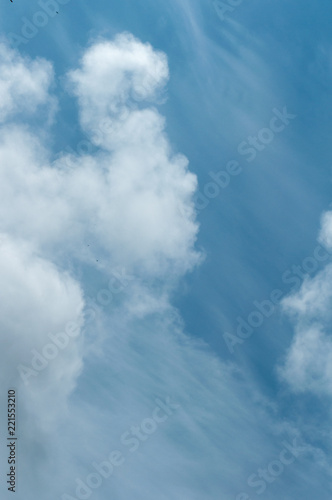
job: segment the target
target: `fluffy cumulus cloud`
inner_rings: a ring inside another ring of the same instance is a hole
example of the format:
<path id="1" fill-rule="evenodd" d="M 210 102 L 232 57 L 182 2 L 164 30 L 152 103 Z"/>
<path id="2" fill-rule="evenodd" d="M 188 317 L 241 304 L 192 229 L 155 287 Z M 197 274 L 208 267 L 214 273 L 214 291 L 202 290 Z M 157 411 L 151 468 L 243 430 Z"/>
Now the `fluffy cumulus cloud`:
<path id="1" fill-rule="evenodd" d="M 295 336 L 288 352 L 284 363 L 280 370 L 281 377 L 288 382 L 293 390 L 299 392 L 310 391 L 319 395 L 332 395 L 332 339 L 331 335 L 332 319 L 332 265 L 330 263 L 312 279 L 307 278 L 298 292 L 284 299 L 283 304 L 284 309 L 291 317 L 295 325 Z M 322 218 L 322 226 L 319 238 L 320 242 L 330 251 L 332 247 L 332 221 L 331 212 L 326 212 Z"/>
<path id="2" fill-rule="evenodd" d="M 129 268 L 142 268 L 153 275 L 171 273 L 180 274 L 193 266 L 200 257 L 193 248 L 197 232 L 191 197 L 196 188 L 196 177 L 188 171 L 188 160 L 181 155 L 172 153 L 164 129 L 164 119 L 152 106 L 142 109 L 133 103 L 128 107 L 131 93 L 153 98 L 156 88 L 165 85 L 168 73 L 165 55 L 154 52 L 150 46 L 142 44 L 129 35 L 122 35 L 113 42 L 102 42 L 91 47 L 83 57 L 81 68 L 70 73 L 69 80 L 75 83 L 75 93 L 79 100 L 83 126 L 87 127 L 92 141 L 96 140 L 97 129 L 99 150 L 96 154 L 75 158 L 64 155 L 51 166 L 47 152 L 30 130 L 16 125 L 1 132 L 1 195 L 4 200 L 0 209 L 8 214 L 2 221 L 3 231 L 15 230 L 51 255 L 57 250 L 66 252 L 68 248 L 80 259 L 90 260 L 84 240 L 93 241 L 93 248 L 105 256 L 100 263 L 108 266 L 110 259 Z M 17 201 L 15 210 L 10 209 L 13 195 Z"/>
<path id="3" fill-rule="evenodd" d="M 190 338 L 170 300 L 170 292 L 180 277 L 199 262 L 201 256 L 194 248 L 198 230 L 192 199 L 196 188 L 196 178 L 188 169 L 187 158 L 172 151 L 164 127 L 164 120 L 152 101 L 160 102 L 168 76 L 167 57 L 127 33 L 110 41 L 99 41 L 86 50 L 78 67 L 68 74 L 68 86 L 78 100 L 81 124 L 96 149 L 82 156 L 63 154 L 52 162 L 52 153 L 32 126 L 17 119 L 15 103 L 20 96 L 30 103 L 24 110 L 34 115 L 37 105 L 48 102 L 52 68 L 48 62 L 23 59 L 3 46 L 0 101 L 3 123 L 0 136 L 1 328 L 3 350 L 0 354 L 2 388 L 7 391 L 6 380 L 18 389 L 20 420 L 20 469 L 19 500 L 68 498 L 123 499 L 212 499 L 237 494 L 239 473 L 243 479 L 272 454 L 280 452 L 280 444 L 272 437 L 269 405 L 252 393 L 240 372 L 221 364 L 203 343 Z M 118 266 L 125 270 L 125 289 L 111 285 L 113 301 L 109 310 L 97 307 L 87 321 L 87 292 L 102 275 L 107 281 Z M 111 450 L 118 450 L 122 456 L 108 481 L 96 475 L 99 464 L 109 459 Z"/>
<path id="4" fill-rule="evenodd" d="M 0 124 L 17 113 L 31 113 L 36 111 L 39 106 L 49 104 L 53 101 L 49 94 L 49 88 L 53 79 L 53 72 L 52 65 L 47 61 L 42 59 L 36 60 L 30 60 L 21 56 L 15 51 L 9 49 L 5 44 L 1 43 L 0 46 Z"/>
<path id="5" fill-rule="evenodd" d="M 165 54 L 156 51 L 148 44 L 139 43 L 131 34 L 120 34 L 113 42 L 103 41 L 94 45 L 87 50 L 82 58 L 80 68 L 69 73 L 70 79 L 80 104 L 82 123 L 87 127 L 91 126 L 107 116 L 122 113 L 129 103 L 129 99 L 140 100 L 153 99 L 163 88 L 168 79 L 169 75 L 167 60 Z M 127 142 L 129 137 L 124 137 Z"/>

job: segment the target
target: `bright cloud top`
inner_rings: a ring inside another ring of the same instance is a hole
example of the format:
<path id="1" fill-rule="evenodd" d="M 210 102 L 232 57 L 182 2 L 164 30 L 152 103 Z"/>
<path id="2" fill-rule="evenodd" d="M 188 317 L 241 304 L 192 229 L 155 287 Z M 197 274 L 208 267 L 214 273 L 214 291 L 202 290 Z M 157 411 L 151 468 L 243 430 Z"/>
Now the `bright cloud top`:
<path id="1" fill-rule="evenodd" d="M 128 99 L 140 100 L 153 99 L 158 91 L 163 89 L 169 77 L 167 58 L 162 52 L 157 52 L 148 44 L 143 44 L 130 34 L 122 34 L 117 36 L 113 42 L 103 41 L 92 46 L 83 55 L 80 68 L 71 72 L 69 76 L 74 88 L 75 93 L 79 99 L 83 124 L 88 125 L 95 120 L 100 120 L 107 116 L 123 112 L 123 107 L 128 105 Z"/>

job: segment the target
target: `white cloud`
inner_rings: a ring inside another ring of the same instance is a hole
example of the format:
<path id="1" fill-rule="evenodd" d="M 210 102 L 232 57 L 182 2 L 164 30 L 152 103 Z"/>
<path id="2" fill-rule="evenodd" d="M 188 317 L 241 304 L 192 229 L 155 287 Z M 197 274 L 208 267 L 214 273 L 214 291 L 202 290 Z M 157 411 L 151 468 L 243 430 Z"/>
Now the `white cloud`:
<path id="1" fill-rule="evenodd" d="M 121 34 L 116 37 L 114 41 L 102 41 L 89 48 L 82 57 L 80 69 L 70 72 L 69 77 L 75 93 L 79 99 L 82 122 L 85 127 L 100 123 L 103 118 L 118 113 L 123 113 L 123 106 L 127 107 L 129 99 L 153 99 L 157 91 L 163 89 L 169 77 L 167 59 L 164 53 L 155 51 L 150 44 L 144 44 L 129 34 Z M 142 132 L 145 133 L 145 127 L 141 127 Z M 126 142 L 130 138 L 125 137 Z"/>
<path id="2" fill-rule="evenodd" d="M 1 365 L 0 379 L 3 390 L 12 387 L 18 390 L 20 418 L 20 431 L 32 439 L 34 435 L 52 431 L 57 420 L 66 409 L 67 399 L 74 387 L 76 379 L 82 368 L 82 357 L 80 343 L 73 339 L 66 352 L 52 360 L 47 370 L 37 371 L 31 364 L 36 352 L 41 353 L 43 348 L 50 343 L 49 334 L 61 333 L 69 322 L 75 322 L 78 327 L 82 324 L 83 296 L 80 286 L 69 274 L 60 270 L 53 264 L 36 253 L 31 245 L 23 240 L 16 240 L 6 235 L 1 236 L 0 259 L 1 289 L 0 291 L 1 315 L 0 319 L 1 345 L 0 361 Z M 31 382 L 29 386 L 23 385 L 23 379 Z M 26 369 L 31 370 L 26 378 Z M 23 372 L 20 367 L 24 367 Z"/>
<path id="3" fill-rule="evenodd" d="M 332 264 L 327 264 L 325 268 L 312 279 L 307 278 L 299 291 L 283 300 L 283 308 L 291 317 L 295 326 L 295 336 L 288 351 L 283 365 L 279 370 L 280 375 L 290 386 L 292 390 L 299 392 L 311 391 L 319 395 L 332 395 L 332 339 L 331 335 L 332 319 Z M 331 213 L 327 212 L 322 218 L 322 228 L 318 239 L 329 249 L 332 237 Z"/>
<path id="4" fill-rule="evenodd" d="M 29 238 L 52 259 L 56 253 L 65 253 L 69 250 L 79 259 L 94 263 L 96 259 L 87 250 L 87 240 L 91 243 L 90 249 L 102 256 L 98 260 L 104 268 L 112 261 L 113 265 L 120 263 L 128 268 L 143 269 L 152 275 L 181 274 L 196 264 L 200 256 L 193 248 L 198 228 L 194 218 L 192 196 L 196 188 L 196 177 L 188 171 L 188 161 L 184 156 L 173 154 L 164 131 L 164 120 L 154 108 L 141 109 L 125 107 L 129 92 L 144 87 L 145 95 L 153 96 L 156 85 L 163 87 L 168 73 L 165 57 L 130 36 L 124 35 L 111 42 L 105 42 L 94 45 L 83 58 L 83 68 L 71 73 L 71 78 L 77 82 L 76 90 L 84 117 L 83 124 L 90 122 L 95 126 L 99 120 L 108 119 L 111 125 L 102 141 L 103 148 L 113 150 L 71 159 L 72 169 L 65 168 L 66 155 L 51 165 L 48 157 L 49 153 L 31 131 L 19 126 L 2 129 L 0 153 L 0 188 L 2 200 L 0 210 L 7 217 L 2 217 L 1 229 Z M 14 209 L 11 202 L 14 196 L 16 201 Z M 112 113 L 115 106 L 120 114 Z M 100 88 L 98 77 L 103 81 Z"/>
<path id="5" fill-rule="evenodd" d="M 3 42 L 0 45 L 0 123 L 18 113 L 34 113 L 40 105 L 51 104 L 54 106 L 54 101 L 49 94 L 49 89 L 53 79 L 53 69 L 51 64 L 47 61 L 43 59 L 30 60 L 21 56 L 16 52 L 9 49 Z"/>
<path id="6" fill-rule="evenodd" d="M 332 249 L 332 211 L 330 211 L 323 214 L 322 221 L 322 227 L 319 239 L 321 243 L 325 246 L 330 249 Z"/>

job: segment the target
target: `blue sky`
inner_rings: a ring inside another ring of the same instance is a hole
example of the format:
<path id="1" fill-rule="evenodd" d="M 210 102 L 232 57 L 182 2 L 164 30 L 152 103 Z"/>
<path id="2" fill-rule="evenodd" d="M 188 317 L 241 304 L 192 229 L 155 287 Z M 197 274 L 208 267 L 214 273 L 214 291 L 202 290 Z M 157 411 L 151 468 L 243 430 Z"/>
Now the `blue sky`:
<path id="1" fill-rule="evenodd" d="M 332 63 L 331 4 L 327 1 L 265 1 L 127 1 L 19 3 L 15 0 L 1 5 L 0 96 L 0 172 L 1 330 L 2 405 L 5 409 L 8 388 L 15 387 L 18 401 L 17 498 L 149 500 L 228 500 L 331 499 L 331 399 L 332 395 L 331 286 L 332 227 L 329 123 L 331 100 Z M 7 451 L 2 445 L 0 470 L 7 473 Z M 4 411 L 1 435 L 3 444 L 7 436 Z M 12 497 L 2 481 L 2 499 Z"/>

